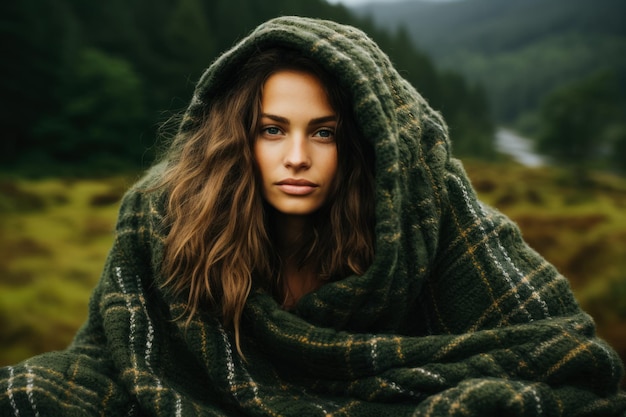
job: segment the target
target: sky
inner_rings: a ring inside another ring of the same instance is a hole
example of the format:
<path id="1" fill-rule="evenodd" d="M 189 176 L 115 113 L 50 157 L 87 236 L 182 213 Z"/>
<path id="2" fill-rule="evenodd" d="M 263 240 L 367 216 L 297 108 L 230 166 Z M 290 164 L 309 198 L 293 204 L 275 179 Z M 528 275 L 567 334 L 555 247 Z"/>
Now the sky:
<path id="1" fill-rule="evenodd" d="M 338 4 L 340 3 L 347 7 L 356 6 L 374 2 L 379 3 L 389 3 L 402 1 L 404 0 L 326 0 L 332 4 Z M 424 1 L 450 1 L 448 0 L 421 0 Z M 416 1 L 421 1 L 419 0 L 413 0 Z"/>
<path id="2" fill-rule="evenodd" d="M 327 0 L 328 3 L 335 4 L 342 4 L 345 6 L 353 6 L 360 5 L 368 3 L 375 1 L 380 2 L 385 2 L 387 3 L 400 1 L 398 0 Z"/>

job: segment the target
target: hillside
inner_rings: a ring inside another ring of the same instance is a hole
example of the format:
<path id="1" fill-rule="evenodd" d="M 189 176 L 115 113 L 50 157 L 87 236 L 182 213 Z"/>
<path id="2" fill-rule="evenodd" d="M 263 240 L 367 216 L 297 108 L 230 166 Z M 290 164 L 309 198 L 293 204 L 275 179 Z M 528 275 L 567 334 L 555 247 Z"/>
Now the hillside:
<path id="1" fill-rule="evenodd" d="M 510 0 L 460 0 L 444 2 L 408 1 L 390 4 L 374 3 L 354 9 L 360 15 L 369 16 L 376 24 L 386 28 L 406 27 L 416 45 L 429 53 L 440 67 L 457 70 L 473 81 L 483 84 L 487 91 L 494 115 L 500 123 L 518 122 L 535 110 L 545 96 L 555 89 L 586 77 L 601 70 L 611 70 L 622 80 L 621 93 L 626 96 L 626 21 L 626 2 L 619 0 Z"/>

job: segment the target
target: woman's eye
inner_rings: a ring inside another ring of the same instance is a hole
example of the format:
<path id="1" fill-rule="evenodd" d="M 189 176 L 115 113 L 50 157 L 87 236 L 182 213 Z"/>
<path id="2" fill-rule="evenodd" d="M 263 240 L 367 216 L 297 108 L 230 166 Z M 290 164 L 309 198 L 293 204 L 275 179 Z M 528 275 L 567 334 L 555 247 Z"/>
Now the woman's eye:
<path id="1" fill-rule="evenodd" d="M 314 136 L 319 137 L 325 139 L 333 139 L 334 137 L 334 131 L 330 129 L 321 129 L 317 131 Z"/>
<path id="2" fill-rule="evenodd" d="M 274 126 L 270 126 L 263 129 L 262 128 L 262 133 L 270 135 L 279 135 L 281 132 L 279 128 Z"/>

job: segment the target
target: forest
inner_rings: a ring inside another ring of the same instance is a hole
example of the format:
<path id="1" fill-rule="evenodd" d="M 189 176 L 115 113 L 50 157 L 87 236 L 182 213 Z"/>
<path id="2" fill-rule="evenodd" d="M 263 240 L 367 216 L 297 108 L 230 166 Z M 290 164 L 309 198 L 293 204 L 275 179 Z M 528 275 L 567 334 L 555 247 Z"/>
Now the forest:
<path id="1" fill-rule="evenodd" d="M 293 14 L 327 18 L 361 27 L 386 50 L 396 65 L 430 102 L 436 108 L 442 111 L 455 134 L 455 147 L 459 154 L 493 156 L 493 128 L 483 90 L 468 83 L 457 73 L 438 71 L 428 57 L 413 46 L 405 31 L 388 32 L 378 29 L 368 20 L 355 17 L 345 7 L 331 5 L 322 0 L 287 0 L 267 2 L 258 0 L 141 0 L 131 1 L 115 0 L 104 3 L 88 3 L 78 0 L 25 0 L 18 2 L 3 2 L 0 28 L 6 55 L 0 80 L 0 98 L 4 110 L 0 116 L 5 138 L 0 144 L 0 165 L 4 172 L 32 176 L 40 176 L 49 174 L 86 176 L 141 169 L 149 166 L 166 141 L 167 121 L 181 112 L 191 96 L 195 81 L 216 56 L 243 37 L 261 22 L 278 15 Z"/>

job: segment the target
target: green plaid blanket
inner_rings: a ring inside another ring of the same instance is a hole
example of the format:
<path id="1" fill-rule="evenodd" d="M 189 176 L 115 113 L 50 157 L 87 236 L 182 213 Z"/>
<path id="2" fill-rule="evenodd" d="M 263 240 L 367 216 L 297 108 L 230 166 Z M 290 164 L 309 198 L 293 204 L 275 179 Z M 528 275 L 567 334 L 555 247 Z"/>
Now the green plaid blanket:
<path id="1" fill-rule="evenodd" d="M 593 320 L 579 309 L 565 278 L 523 242 L 517 227 L 501 214 L 479 202 L 459 162 L 451 158 L 447 129 L 442 119 L 396 71 L 376 45 L 357 29 L 317 20 L 287 17 L 267 22 L 215 62 L 200 81 L 181 130 L 192 129 L 212 95 L 225 86 L 222 82 L 254 51 L 272 43 L 301 49 L 324 65 L 351 92 L 358 124 L 376 151 L 376 258 L 366 274 L 330 283 L 301 299 L 294 314 L 283 310 L 271 297 L 258 291 L 249 298 L 242 323 L 244 361 L 235 353 L 233 336 L 206 312 L 197 316 L 186 330 L 178 318 L 184 302 L 161 292 L 158 285 L 164 235 L 161 226 L 166 194 L 147 190 L 162 169 L 158 165 L 124 197 L 119 216 L 116 239 L 90 303 L 89 319 L 66 351 L 48 353 L 0 370 L 0 415 L 5 416 L 587 416 L 624 416 L 626 396 L 617 389 L 623 369 L 614 351 L 595 336 Z"/>

